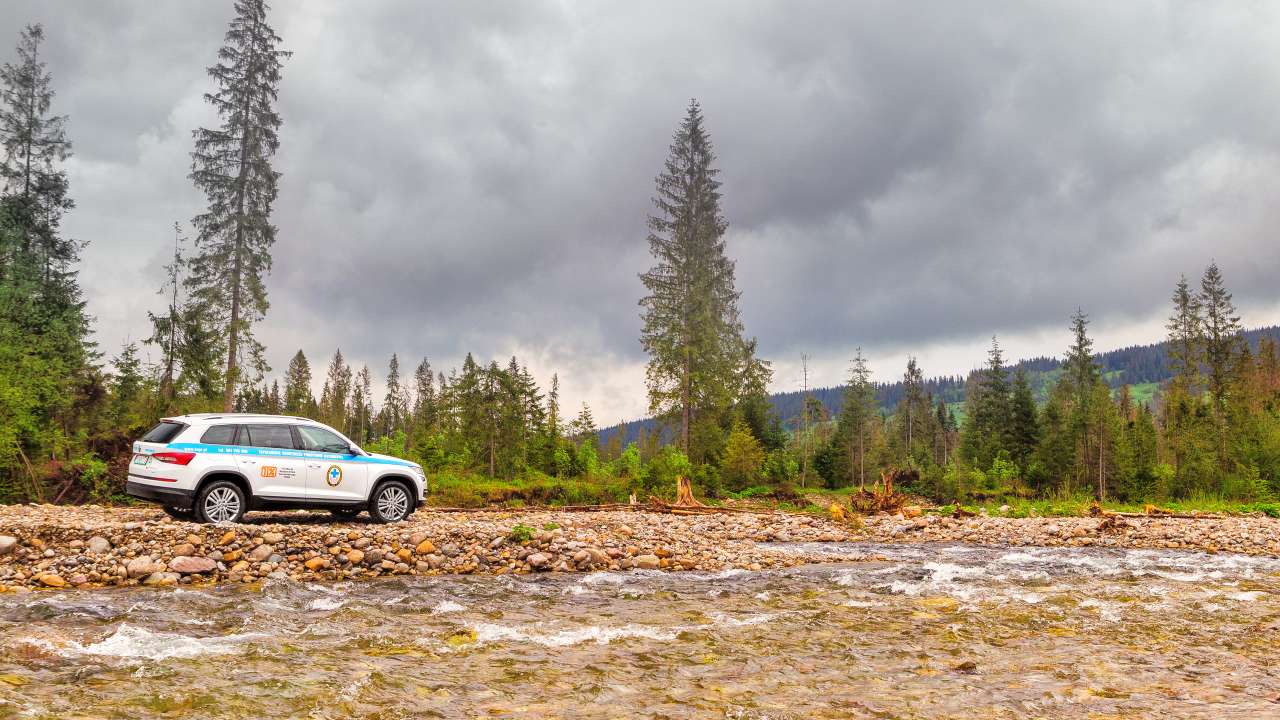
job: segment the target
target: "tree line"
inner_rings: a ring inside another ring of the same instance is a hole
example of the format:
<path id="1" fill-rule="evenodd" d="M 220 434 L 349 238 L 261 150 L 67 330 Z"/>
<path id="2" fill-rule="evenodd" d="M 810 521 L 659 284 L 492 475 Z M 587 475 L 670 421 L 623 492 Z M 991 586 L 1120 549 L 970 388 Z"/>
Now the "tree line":
<path id="1" fill-rule="evenodd" d="M 369 449 L 414 458 L 431 472 L 475 479 L 567 478 L 608 488 L 616 495 L 663 492 L 677 473 L 690 476 L 701 493 L 791 494 L 796 486 L 864 487 L 889 469 L 914 471 L 916 491 L 940 500 L 1079 494 L 1130 500 L 1205 495 L 1267 500 L 1280 491 L 1280 377 L 1275 341 L 1265 339 L 1251 351 L 1218 266 L 1210 264 L 1196 288 L 1183 278 L 1174 290 L 1168 340 L 1173 377 L 1151 398 L 1138 399 L 1097 360 L 1084 312 L 1075 313 L 1064 362 L 1038 358 L 1010 371 L 995 337 L 985 367 L 964 379 L 928 379 L 913 357 L 891 393 L 873 381 L 869 363 L 859 350 L 835 411 L 808 389 L 784 417 L 769 404 L 772 371 L 740 316 L 716 154 L 702 109 L 695 100 L 687 106 L 656 177 L 647 240 L 653 265 L 638 277 L 649 408 L 659 425 L 630 442 L 622 431 L 602 440 L 589 407 L 562 410 L 558 375 L 542 388 L 519 359 L 479 361 L 469 354 L 458 368 L 438 371 L 424 357 L 410 370 L 393 354 L 379 383 L 368 366 L 354 367 L 338 349 L 316 373 L 302 349 L 274 379 L 254 327 L 269 309 L 266 286 L 276 229 L 270 215 L 281 177 L 271 165 L 283 122 L 274 105 L 287 58 L 261 0 L 240 0 L 209 75 L 218 125 L 194 133 L 190 179 L 207 201 L 188 227 L 175 222 L 148 338 L 157 361 L 144 364 L 140 345 L 128 342 L 107 362 L 93 342 L 75 267 L 84 242 L 63 235 L 60 219 L 73 207 L 63 163 L 72 153 L 64 116 L 54 114 L 52 80 L 40 55 L 44 32 L 37 24 L 22 31 L 15 60 L 0 68 L 0 136 L 4 149 L 0 203 L 0 500 L 106 500 L 119 493 L 130 440 L 159 416 L 201 411 L 267 412 L 313 417 L 339 429 Z"/>

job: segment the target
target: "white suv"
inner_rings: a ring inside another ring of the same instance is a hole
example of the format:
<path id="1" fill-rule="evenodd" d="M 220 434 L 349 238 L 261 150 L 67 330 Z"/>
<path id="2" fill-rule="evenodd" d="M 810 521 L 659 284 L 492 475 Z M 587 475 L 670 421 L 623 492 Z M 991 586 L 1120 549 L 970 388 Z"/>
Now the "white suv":
<path id="1" fill-rule="evenodd" d="M 375 521 L 387 523 L 403 520 L 425 501 L 426 481 L 422 466 L 399 458 L 365 452 L 340 433 L 323 424 L 299 417 L 229 413 L 207 413 L 165 418 L 134 444 L 126 488 L 129 495 L 159 503 L 171 517 L 204 522 L 238 522 L 249 509 L 323 508 L 341 519 L 351 519 L 365 509 Z"/>

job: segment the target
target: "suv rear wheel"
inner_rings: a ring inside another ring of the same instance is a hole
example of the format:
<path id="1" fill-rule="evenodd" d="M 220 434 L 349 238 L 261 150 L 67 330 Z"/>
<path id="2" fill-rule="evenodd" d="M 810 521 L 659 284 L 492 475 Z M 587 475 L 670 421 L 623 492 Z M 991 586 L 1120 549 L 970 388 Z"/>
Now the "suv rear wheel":
<path id="1" fill-rule="evenodd" d="M 196 507 L 196 516 L 201 522 L 210 523 L 239 523 L 247 508 L 246 498 L 242 490 L 234 483 L 224 480 L 220 480 L 211 483 L 203 488 L 197 497 Z"/>
<path id="2" fill-rule="evenodd" d="M 371 517 L 379 523 L 392 523 L 404 520 L 411 513 L 413 506 L 413 500 L 409 488 L 398 480 L 381 485 L 370 499 L 368 511 Z"/>

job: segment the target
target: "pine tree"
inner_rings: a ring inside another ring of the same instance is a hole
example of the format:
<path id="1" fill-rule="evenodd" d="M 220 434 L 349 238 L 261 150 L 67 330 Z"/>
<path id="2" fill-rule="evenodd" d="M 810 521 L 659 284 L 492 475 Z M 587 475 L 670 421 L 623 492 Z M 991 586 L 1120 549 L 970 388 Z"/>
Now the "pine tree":
<path id="1" fill-rule="evenodd" d="M 123 345 L 120 353 L 112 362 L 115 372 L 112 384 L 111 415 L 117 427 L 127 430 L 138 424 L 133 413 L 141 400 L 144 392 L 144 381 L 136 343 L 129 342 Z"/>
<path id="2" fill-rule="evenodd" d="M 263 317 L 269 305 L 264 280 L 271 268 L 271 250 L 277 230 L 270 220 L 279 176 L 270 163 L 279 145 L 278 131 L 282 120 L 275 110 L 282 62 L 290 53 L 276 49 L 281 40 L 267 22 L 266 0 L 235 0 L 236 16 L 231 22 L 216 64 L 207 69 L 217 88 L 204 96 L 221 118 L 220 128 L 198 128 L 194 133 L 191 180 L 208 198 L 207 210 L 192 221 L 197 231 L 195 267 L 189 280 L 193 295 L 213 314 L 225 337 L 224 411 L 231 411 L 237 384 L 249 380 L 242 371 L 246 360 L 259 377 L 266 368 L 262 347 L 252 335 L 252 324 Z"/>
<path id="3" fill-rule="evenodd" d="M 434 375 L 429 360 L 425 356 L 414 371 L 414 401 L 410 413 L 410 442 L 416 444 L 431 434 L 437 428 L 438 403 Z"/>
<path id="4" fill-rule="evenodd" d="M 348 412 L 348 436 L 358 443 L 364 443 L 370 439 L 372 431 L 372 383 L 371 374 L 368 366 L 364 365 L 354 379 L 350 406 Z"/>
<path id="5" fill-rule="evenodd" d="M 858 347 L 851 365 L 849 377 L 844 390 L 843 400 L 835 437 L 839 441 L 845 460 L 842 464 L 848 468 L 847 476 L 850 484 L 857 483 L 860 488 L 865 487 L 867 474 L 868 454 L 871 425 L 876 413 L 876 392 L 871 380 L 871 371 L 860 347 Z"/>
<path id="6" fill-rule="evenodd" d="M 1009 430 L 1009 448 L 1011 457 L 1015 461 L 1025 477 L 1031 457 L 1039 443 L 1039 430 L 1036 405 L 1025 371 L 1020 368 L 1015 372 L 1011 400 Z"/>
<path id="7" fill-rule="evenodd" d="M 1226 290 L 1220 271 L 1215 263 L 1211 263 L 1205 272 L 1201 282 L 1200 304 L 1203 310 L 1201 323 L 1208 390 L 1217 411 L 1221 412 L 1225 406 L 1231 382 L 1232 367 L 1241 343 L 1240 335 L 1241 327 L 1232 298 L 1232 294 Z"/>
<path id="8" fill-rule="evenodd" d="M 758 483 L 765 458 L 765 452 L 757 439 L 742 422 L 737 421 L 728 436 L 723 455 L 721 473 L 722 479 L 729 489 L 737 491 L 753 486 Z"/>
<path id="9" fill-rule="evenodd" d="M 62 214 L 74 206 L 67 194 L 68 183 L 65 171 L 59 165 L 71 155 L 71 144 L 64 133 L 67 117 L 50 115 L 54 93 L 51 88 L 52 80 L 40 55 L 40 47 L 45 38 L 43 26 L 27 25 L 20 35 L 17 64 L 5 63 L 0 69 L 0 141 L 5 157 L 0 169 L 6 195 L 16 200 L 23 218 L 21 247 L 38 257 L 46 283 L 55 282 L 78 258 L 79 244 L 59 237 L 58 228 Z"/>
<path id="10" fill-rule="evenodd" d="M 1186 276 L 1181 276 L 1173 295 L 1174 308 L 1166 326 L 1168 333 L 1168 353 L 1170 369 L 1174 376 L 1174 382 L 1180 383 L 1186 392 L 1195 392 L 1200 380 L 1200 368 L 1204 355 L 1204 335 L 1201 303 L 1199 296 L 1191 291 Z"/>
<path id="11" fill-rule="evenodd" d="M 966 393 L 966 429 L 964 433 L 964 455 L 982 470 L 989 467 L 1000 452 L 1008 450 L 1012 410 L 1008 377 L 997 338 L 993 336 L 987 366 L 977 373 L 971 391 Z"/>
<path id="12" fill-rule="evenodd" d="M 186 240 L 179 223 L 174 222 L 174 251 L 171 261 L 163 267 L 165 280 L 158 293 L 167 297 L 167 306 L 163 316 L 148 312 L 152 327 L 152 333 L 145 343 L 159 345 L 161 352 L 159 394 L 163 412 L 167 413 L 171 408 L 176 397 L 176 382 L 178 377 L 179 361 L 183 339 L 179 332 L 183 329 L 182 306 L 180 299 L 180 290 L 182 285 L 183 247 Z"/>
<path id="13" fill-rule="evenodd" d="M 311 386 L 312 377 L 309 362 L 300 348 L 290 362 L 285 376 L 284 399 L 284 414 L 299 416 L 313 416 L 315 403 L 312 393 Z"/>
<path id="14" fill-rule="evenodd" d="M 1094 386 L 1101 377 L 1099 368 L 1093 357 L 1093 343 L 1087 332 L 1088 316 L 1078 309 L 1072 318 L 1073 341 L 1064 360 L 1062 378 L 1076 406 L 1082 409 L 1086 409 L 1092 396 Z"/>
<path id="15" fill-rule="evenodd" d="M 384 435 L 392 435 L 398 430 L 402 430 L 407 412 L 407 403 L 400 376 L 398 356 L 394 352 L 390 359 L 383 402 L 379 417 L 380 432 Z"/>
<path id="16" fill-rule="evenodd" d="M 352 369 L 346 363 L 339 347 L 335 352 L 328 366 L 325 382 L 319 405 L 320 420 L 333 428 L 345 428 L 347 424 L 347 413 L 352 383 Z"/>
<path id="17" fill-rule="evenodd" d="M 559 385 L 558 374 L 553 374 L 551 383 L 546 400 L 546 454 L 544 460 L 544 467 L 547 473 L 553 475 L 558 475 L 558 464 L 555 456 L 560 447 L 563 434 L 559 403 Z"/>
<path id="18" fill-rule="evenodd" d="M 649 244 L 656 266 L 640 276 L 648 293 L 642 300 L 644 325 L 640 342 L 650 357 L 646 374 L 651 413 L 677 420 L 680 447 L 689 453 L 691 428 L 703 413 L 714 417 L 736 401 L 744 376 L 761 373 L 757 360 L 750 356 L 737 306 L 739 294 L 734 285 L 734 263 L 725 254 L 724 234 L 727 224 L 720 211 L 721 194 L 714 154 L 697 101 L 691 101 L 684 119 L 675 133 L 663 171 L 656 179 L 655 214 L 649 217 Z"/>
<path id="19" fill-rule="evenodd" d="M 909 357 L 902 384 L 902 397 L 895 412 L 895 421 L 900 428 L 896 439 L 902 444 L 898 459 L 900 463 L 910 466 L 914 465 L 918 458 L 928 453 L 927 449 L 931 446 L 933 433 L 932 422 L 933 418 L 931 403 L 925 391 L 923 374 L 918 365 L 915 357 Z"/>

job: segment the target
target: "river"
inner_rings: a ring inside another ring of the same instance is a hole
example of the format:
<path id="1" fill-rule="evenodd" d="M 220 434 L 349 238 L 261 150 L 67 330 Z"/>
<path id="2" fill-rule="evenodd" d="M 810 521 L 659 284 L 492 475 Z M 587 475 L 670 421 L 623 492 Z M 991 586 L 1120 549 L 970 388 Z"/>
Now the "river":
<path id="1" fill-rule="evenodd" d="M 0 718 L 346 718 L 582 717 L 709 718 L 1276 718 L 1280 710 L 1280 560 L 1233 555 L 1147 551 L 900 545 L 841 545 L 830 550 L 865 555 L 865 562 L 806 566 L 774 572 L 549 574 L 533 576 L 398 578 L 347 584 L 300 584 L 272 580 L 261 586 L 163 590 L 131 589 L 0 595 Z"/>

